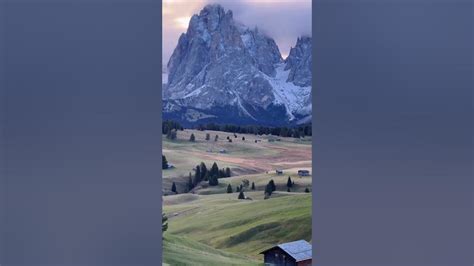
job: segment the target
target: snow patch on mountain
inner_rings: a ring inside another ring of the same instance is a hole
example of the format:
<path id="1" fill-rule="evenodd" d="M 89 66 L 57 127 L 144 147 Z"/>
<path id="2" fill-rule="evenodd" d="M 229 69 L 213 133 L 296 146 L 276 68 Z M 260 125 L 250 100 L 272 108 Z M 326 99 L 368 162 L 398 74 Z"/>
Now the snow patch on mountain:
<path id="1" fill-rule="evenodd" d="M 295 119 L 295 114 L 306 115 L 310 114 L 312 109 L 311 98 L 311 86 L 301 87 L 287 81 L 290 70 L 285 70 L 285 64 L 281 63 L 276 66 L 276 76 L 274 77 L 266 76 L 266 78 L 270 83 L 273 88 L 273 93 L 275 97 L 275 102 L 279 104 L 283 104 L 287 112 L 288 119 L 291 121 Z"/>

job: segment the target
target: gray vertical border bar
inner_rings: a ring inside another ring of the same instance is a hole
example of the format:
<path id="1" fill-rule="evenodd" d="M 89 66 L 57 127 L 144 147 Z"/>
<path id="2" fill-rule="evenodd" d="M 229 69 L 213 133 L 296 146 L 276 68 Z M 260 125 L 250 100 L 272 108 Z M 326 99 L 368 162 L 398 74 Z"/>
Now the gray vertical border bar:
<path id="1" fill-rule="evenodd" d="M 469 266 L 473 265 L 472 161 L 472 134 L 473 46 L 472 1 L 458 0 L 410 0 L 406 1 L 384 0 L 313 0 L 313 260 L 313 264 L 324 266 L 429 266 Z"/>
<path id="2" fill-rule="evenodd" d="M 162 104 L 163 86 L 162 77 L 163 63 L 162 65 L 163 33 L 163 18 L 162 1 L 154 0 L 155 1 L 160 2 L 159 7 L 159 14 L 157 14 L 158 19 L 160 22 L 159 28 L 157 33 L 160 37 L 159 48 L 158 46 L 159 56 L 159 66 L 160 73 L 156 73 L 159 75 L 160 87 L 159 98 L 157 101 L 159 112 L 158 122 L 160 126 L 160 133 L 158 137 L 160 155 L 162 155 L 162 109 L 163 111 Z M 160 164 L 158 178 L 159 176 L 159 184 L 157 192 L 160 194 L 158 205 L 159 203 L 160 216 L 162 216 L 163 208 L 162 203 L 163 205 L 162 186 L 163 182 L 162 181 L 162 169 L 161 165 L 162 165 L 161 161 L 158 163 Z M 163 263 L 163 235 L 161 230 L 162 226 L 160 225 L 160 236 L 158 247 L 158 252 L 160 259 L 161 263 Z M 162 161 L 162 156 L 159 156 L 159 157 Z"/>
<path id="3" fill-rule="evenodd" d="M 5 241 L 4 236 L 6 213 L 6 164 L 5 129 L 6 127 L 6 92 L 7 88 L 5 72 L 6 60 L 6 20 L 5 9 L 6 11 L 6 4 L 4 1 L 0 1 L 0 265 L 2 265 L 5 254 Z"/>
<path id="4" fill-rule="evenodd" d="M 8 109 L 5 117 L 4 97 L 0 98 L 0 213 L 0 266 L 20 265 L 24 266 L 37 265 L 92 265 L 136 265 L 144 266 L 161 264 L 161 93 L 161 0 L 98 0 L 42 0 L 38 1 L 22 0 L 8 2 L 0 0 L 0 23 L 7 22 L 4 28 L 9 38 L 0 40 L 1 53 L 5 44 L 8 51 L 6 58 L 0 57 L 0 97 L 8 90 Z M 9 219 L 4 223 L 5 208 Z M 3 128 L 5 119 L 9 128 Z"/>

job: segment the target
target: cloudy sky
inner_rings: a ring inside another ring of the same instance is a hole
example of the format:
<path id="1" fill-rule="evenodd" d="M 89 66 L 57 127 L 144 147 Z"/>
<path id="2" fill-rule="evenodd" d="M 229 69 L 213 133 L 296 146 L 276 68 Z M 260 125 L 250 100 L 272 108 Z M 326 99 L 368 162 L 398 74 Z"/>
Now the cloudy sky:
<path id="1" fill-rule="evenodd" d="M 163 64 L 167 63 L 176 45 L 180 34 L 186 31 L 190 17 L 194 14 L 198 13 L 206 4 L 213 3 L 220 3 L 226 10 L 231 9 L 234 15 L 234 19 L 250 27 L 257 26 L 273 38 L 274 38 L 284 58 L 286 57 L 290 49 L 295 43 L 298 36 L 305 35 L 311 35 L 311 0 L 163 0 Z"/>

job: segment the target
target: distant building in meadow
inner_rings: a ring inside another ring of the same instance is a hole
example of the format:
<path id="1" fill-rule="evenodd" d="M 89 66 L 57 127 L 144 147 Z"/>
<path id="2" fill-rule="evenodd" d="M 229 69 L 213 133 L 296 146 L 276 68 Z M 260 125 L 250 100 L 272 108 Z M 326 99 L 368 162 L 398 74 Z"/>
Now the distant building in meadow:
<path id="1" fill-rule="evenodd" d="M 276 169 L 275 173 L 276 171 L 276 174 L 281 175 L 283 174 L 283 170 L 281 169 Z"/>
<path id="2" fill-rule="evenodd" d="M 301 176 L 309 176 L 310 174 L 309 170 L 298 170 L 298 175 Z"/>
<path id="3" fill-rule="evenodd" d="M 264 255 L 264 264 L 267 266 L 279 265 L 296 266 L 308 266 L 312 265 L 312 245 L 304 240 L 300 240 L 292 242 L 284 243 L 272 247 L 259 253 Z"/>

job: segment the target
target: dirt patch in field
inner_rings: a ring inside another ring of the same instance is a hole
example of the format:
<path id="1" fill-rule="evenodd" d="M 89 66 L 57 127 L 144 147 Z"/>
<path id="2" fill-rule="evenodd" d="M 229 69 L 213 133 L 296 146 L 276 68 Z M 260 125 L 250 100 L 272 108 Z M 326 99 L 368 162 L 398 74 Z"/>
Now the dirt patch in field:
<path id="1" fill-rule="evenodd" d="M 277 150 L 279 154 L 268 156 L 264 156 L 257 158 L 247 158 L 232 156 L 233 157 L 217 154 L 213 154 L 197 152 L 191 152 L 193 155 L 198 156 L 204 159 L 226 162 L 230 164 L 238 165 L 240 169 L 235 169 L 235 174 L 241 175 L 259 173 L 269 171 L 279 168 L 295 167 L 302 166 L 300 167 L 311 165 L 311 148 L 303 148 L 299 149 L 283 147 L 264 145 L 270 149 Z"/>

